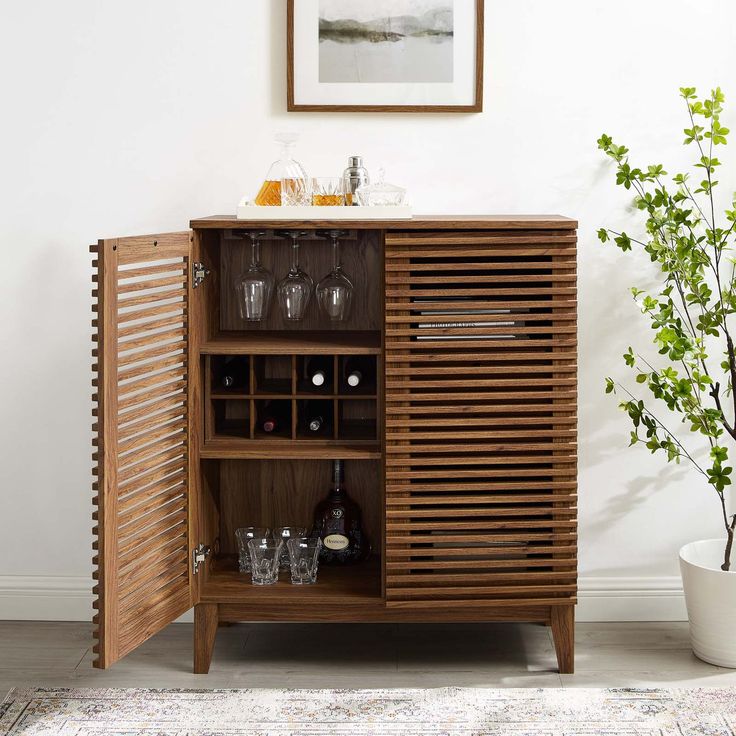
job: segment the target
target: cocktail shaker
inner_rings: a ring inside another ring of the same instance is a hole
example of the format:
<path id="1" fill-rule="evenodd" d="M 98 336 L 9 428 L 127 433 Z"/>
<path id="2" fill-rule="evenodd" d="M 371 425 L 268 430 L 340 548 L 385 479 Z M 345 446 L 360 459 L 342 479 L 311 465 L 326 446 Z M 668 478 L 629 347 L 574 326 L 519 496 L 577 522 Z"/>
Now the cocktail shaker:
<path id="1" fill-rule="evenodd" d="M 343 176 L 347 204 L 354 206 L 359 204 L 355 195 L 358 188 L 370 183 L 370 178 L 367 170 L 363 165 L 363 159 L 359 156 L 350 156 L 348 166 L 345 170 Z"/>

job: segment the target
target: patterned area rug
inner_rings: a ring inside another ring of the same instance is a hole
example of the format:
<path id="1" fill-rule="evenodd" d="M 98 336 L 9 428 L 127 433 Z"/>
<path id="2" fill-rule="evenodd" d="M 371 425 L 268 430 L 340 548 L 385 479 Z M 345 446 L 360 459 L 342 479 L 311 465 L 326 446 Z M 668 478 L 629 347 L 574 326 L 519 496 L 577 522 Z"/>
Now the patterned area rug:
<path id="1" fill-rule="evenodd" d="M 11 691 L 0 709 L 0 735 L 50 736 L 313 736 L 319 734 L 361 736 L 385 734 L 395 735 L 522 736 L 729 736 L 736 734 L 736 689 L 653 690 L 547 689 L 445 689 L 409 690 L 150 690 L 36 689 Z"/>

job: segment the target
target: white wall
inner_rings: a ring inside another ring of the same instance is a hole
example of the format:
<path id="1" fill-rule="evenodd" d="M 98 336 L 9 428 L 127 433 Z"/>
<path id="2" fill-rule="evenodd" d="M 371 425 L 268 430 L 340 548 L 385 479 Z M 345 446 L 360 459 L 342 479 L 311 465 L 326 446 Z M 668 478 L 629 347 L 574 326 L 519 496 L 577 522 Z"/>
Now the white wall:
<path id="1" fill-rule="evenodd" d="M 625 375 L 619 357 L 626 345 L 650 340 L 627 296 L 628 285 L 646 280 L 646 264 L 597 245 L 595 228 L 630 221 L 625 195 L 612 186 L 611 173 L 595 146 L 603 130 L 621 138 L 646 162 L 663 161 L 672 172 L 683 166 L 690 152 L 682 147 L 683 108 L 676 95 L 679 85 L 722 86 L 734 103 L 725 123 L 736 130 L 736 5 L 726 0 L 486 0 L 486 111 L 480 115 L 406 115 L 286 114 L 285 109 L 285 0 L 129 0 L 123 3 L 94 0 L 5 0 L 1 6 L 0 231 L 2 235 L 0 449 L 3 473 L 0 513 L 0 617 L 85 617 L 89 605 L 90 540 L 90 259 L 86 246 L 100 237 L 181 230 L 193 216 L 232 212 L 239 195 L 253 191 L 274 156 L 272 131 L 287 124 L 303 131 L 298 153 L 309 172 L 328 174 L 340 171 L 348 154 L 362 153 L 371 167 L 386 162 L 391 181 L 408 185 L 417 210 L 424 213 L 560 213 L 580 218 L 580 484 L 582 617 L 653 618 L 682 615 L 675 552 L 687 540 L 720 533 L 714 495 L 690 474 L 670 469 L 641 450 L 626 451 L 627 424 L 601 389 L 604 374 Z M 735 189 L 736 161 L 726 154 L 731 172 L 720 180 Z"/>

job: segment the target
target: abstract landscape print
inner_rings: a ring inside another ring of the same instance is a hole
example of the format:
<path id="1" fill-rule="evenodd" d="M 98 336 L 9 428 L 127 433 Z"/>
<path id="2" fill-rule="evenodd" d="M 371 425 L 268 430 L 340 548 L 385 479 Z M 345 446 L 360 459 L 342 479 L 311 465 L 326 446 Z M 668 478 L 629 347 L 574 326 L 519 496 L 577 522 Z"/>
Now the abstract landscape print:
<path id="1" fill-rule="evenodd" d="M 331 0 L 319 0 L 319 83 L 452 83 L 454 79 L 454 0 Z"/>

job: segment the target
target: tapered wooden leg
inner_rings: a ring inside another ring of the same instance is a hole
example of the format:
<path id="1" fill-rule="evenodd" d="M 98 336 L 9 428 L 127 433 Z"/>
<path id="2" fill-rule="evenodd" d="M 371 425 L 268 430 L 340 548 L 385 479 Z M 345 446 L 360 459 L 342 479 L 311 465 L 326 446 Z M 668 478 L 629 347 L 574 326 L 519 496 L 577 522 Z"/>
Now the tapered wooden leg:
<path id="1" fill-rule="evenodd" d="M 218 604 L 199 604 L 194 607 L 194 674 L 205 674 L 209 672 L 218 624 Z"/>
<path id="2" fill-rule="evenodd" d="M 551 626 L 560 674 L 574 674 L 574 606 L 551 606 Z"/>

